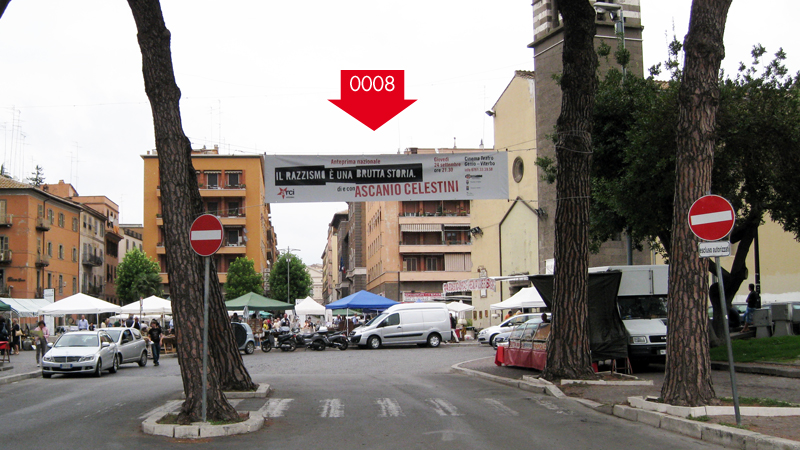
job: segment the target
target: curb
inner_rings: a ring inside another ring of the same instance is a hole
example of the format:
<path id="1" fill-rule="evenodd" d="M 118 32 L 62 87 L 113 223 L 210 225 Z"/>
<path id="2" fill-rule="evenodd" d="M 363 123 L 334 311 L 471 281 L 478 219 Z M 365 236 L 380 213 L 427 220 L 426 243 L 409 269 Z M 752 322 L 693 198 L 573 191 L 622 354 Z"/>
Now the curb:
<path id="1" fill-rule="evenodd" d="M 800 449 L 800 442 L 766 435 L 746 430 L 715 424 L 708 424 L 652 411 L 648 411 L 621 405 L 613 405 L 612 415 L 628 420 L 642 423 L 655 427 L 678 433 L 708 442 L 731 448 L 743 449 L 776 450 Z"/>
<path id="2" fill-rule="evenodd" d="M 522 380 L 511 379 L 489 374 L 474 370 L 461 367 L 459 365 L 486 358 L 479 358 L 477 359 L 458 363 L 451 366 L 451 371 L 460 373 L 471 376 L 480 378 L 532 392 L 540 393 L 559 398 L 565 398 L 566 396 L 560 389 L 551 383 L 544 380 L 529 378 Z"/>
<path id="3" fill-rule="evenodd" d="M 0 385 L 3 385 L 12 383 L 26 379 L 35 378 L 41 377 L 41 370 L 36 370 L 38 371 L 24 373 L 20 374 L 6 376 L 4 377 L 0 377 Z"/>
<path id="4" fill-rule="evenodd" d="M 800 378 L 800 370 L 779 367 L 763 366 L 747 366 L 734 364 L 735 372 L 775 376 L 789 378 Z M 712 370 L 729 370 L 729 364 L 722 362 L 711 362 L 711 366 Z"/>
<path id="5" fill-rule="evenodd" d="M 257 411 L 247 411 L 250 416 L 246 421 L 232 424 L 218 425 L 199 422 L 186 425 L 158 424 L 157 421 L 177 408 L 181 401 L 167 402 L 166 408 L 149 415 L 142 423 L 142 431 L 146 434 L 185 439 L 194 439 L 234 435 L 254 432 L 259 430 L 264 426 L 267 416 L 263 408 Z M 224 393 L 229 400 L 237 399 L 236 405 L 241 399 L 250 398 L 266 398 L 270 390 L 270 385 L 265 383 L 259 385 L 258 391 L 244 392 L 233 391 Z"/>

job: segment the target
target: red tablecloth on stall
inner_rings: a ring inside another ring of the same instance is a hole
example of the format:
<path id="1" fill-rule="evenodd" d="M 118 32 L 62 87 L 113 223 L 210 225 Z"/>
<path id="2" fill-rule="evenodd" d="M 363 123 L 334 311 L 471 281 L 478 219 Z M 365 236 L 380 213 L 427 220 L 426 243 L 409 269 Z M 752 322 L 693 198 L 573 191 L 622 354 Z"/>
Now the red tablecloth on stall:
<path id="1" fill-rule="evenodd" d="M 495 364 L 499 366 L 501 365 L 522 367 L 531 368 L 539 370 L 544 370 L 546 359 L 546 351 L 536 351 L 532 349 L 511 348 L 498 346 L 495 358 Z"/>

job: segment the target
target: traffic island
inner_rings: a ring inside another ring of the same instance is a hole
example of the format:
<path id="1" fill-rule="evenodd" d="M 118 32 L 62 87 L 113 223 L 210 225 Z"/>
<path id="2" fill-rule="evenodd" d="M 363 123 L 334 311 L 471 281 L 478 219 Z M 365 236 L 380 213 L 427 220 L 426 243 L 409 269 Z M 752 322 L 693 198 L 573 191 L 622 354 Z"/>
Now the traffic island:
<path id="1" fill-rule="evenodd" d="M 269 384 L 261 384 L 256 391 L 239 392 L 241 391 L 224 392 L 225 396 L 229 399 L 231 404 L 242 414 L 247 413 L 249 418 L 241 422 L 217 425 L 206 422 L 197 422 L 186 425 L 157 423 L 170 414 L 174 414 L 179 411 L 182 404 L 182 400 L 173 400 L 152 412 L 142 423 L 142 430 L 146 434 L 184 439 L 194 439 L 234 435 L 254 432 L 260 430 L 264 425 L 265 421 L 268 416 L 266 403 L 256 411 L 240 411 L 237 407 L 243 402 L 259 399 L 266 399 L 270 389 Z"/>

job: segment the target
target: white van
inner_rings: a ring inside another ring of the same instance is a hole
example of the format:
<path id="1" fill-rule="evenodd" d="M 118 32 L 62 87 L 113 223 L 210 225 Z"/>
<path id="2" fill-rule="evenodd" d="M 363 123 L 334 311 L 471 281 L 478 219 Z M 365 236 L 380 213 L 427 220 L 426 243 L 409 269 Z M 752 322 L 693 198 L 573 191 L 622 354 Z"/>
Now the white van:
<path id="1" fill-rule="evenodd" d="M 628 334 L 628 354 L 632 364 L 641 367 L 651 363 L 664 363 L 666 359 L 668 273 L 669 265 L 642 265 L 638 266 L 611 266 L 590 268 L 589 272 L 622 271 L 617 301 L 620 316 Z"/>
<path id="2" fill-rule="evenodd" d="M 431 347 L 438 347 L 442 341 L 451 339 L 451 326 L 449 313 L 446 305 L 438 303 L 402 303 L 391 307 L 362 326 L 355 329 L 350 333 L 350 340 L 352 344 L 375 349 L 379 348 L 383 345 L 414 344 L 427 345 Z"/>

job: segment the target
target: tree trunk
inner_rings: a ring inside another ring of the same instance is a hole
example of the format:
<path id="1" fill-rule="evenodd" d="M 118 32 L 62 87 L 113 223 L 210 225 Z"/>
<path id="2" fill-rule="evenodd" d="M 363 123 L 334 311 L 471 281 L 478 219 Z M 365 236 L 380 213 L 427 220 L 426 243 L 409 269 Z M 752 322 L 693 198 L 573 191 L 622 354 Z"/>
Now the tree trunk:
<path id="1" fill-rule="evenodd" d="M 201 419 L 203 300 L 204 262 L 192 251 L 189 241 L 189 230 L 194 219 L 202 213 L 202 201 L 198 189 L 195 170 L 191 162 L 191 145 L 182 128 L 179 106 L 180 91 L 175 81 L 170 52 L 170 34 L 165 25 L 158 0 L 128 0 L 138 31 L 138 40 L 142 54 L 145 89 L 151 104 L 159 163 L 159 170 L 167 263 L 172 293 L 173 310 L 176 327 L 176 346 L 186 398 L 178 419 L 183 423 Z M 238 413 L 227 401 L 222 391 L 230 371 L 235 376 L 245 375 L 249 384 L 253 387 L 234 342 L 226 312 L 221 311 L 222 300 L 218 283 L 211 283 L 213 287 L 209 300 L 209 361 L 207 397 L 208 401 L 207 419 L 212 420 L 238 420 Z M 212 277 L 216 277 L 216 271 L 212 271 Z"/>
<path id="2" fill-rule="evenodd" d="M 672 249 L 670 253 L 668 327 L 666 372 L 661 394 L 666 403 L 692 406 L 707 405 L 715 395 L 711 378 L 708 339 L 708 279 L 707 275 L 708 261 L 699 257 L 698 240 L 690 230 L 687 219 L 690 206 L 694 201 L 710 192 L 713 165 L 715 124 L 719 98 L 718 77 L 721 60 L 724 56 L 723 36 L 726 18 L 731 0 L 693 0 L 689 30 L 685 42 L 685 60 L 682 84 L 679 93 L 679 115 L 677 127 L 676 175 L 672 230 Z"/>
<path id="3" fill-rule="evenodd" d="M 552 328 L 547 347 L 547 363 L 543 376 L 548 379 L 593 377 L 589 344 L 588 297 L 589 214 L 591 137 L 596 79 L 597 57 L 593 47 L 596 30 L 594 8 L 584 0 L 565 0 L 559 3 L 564 20 L 563 75 L 561 79 L 562 107 L 557 123 L 557 202 L 555 220 L 555 266 Z"/>

